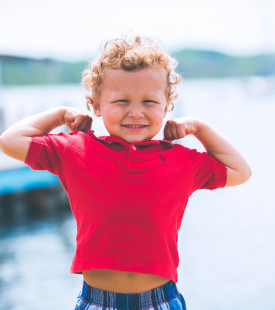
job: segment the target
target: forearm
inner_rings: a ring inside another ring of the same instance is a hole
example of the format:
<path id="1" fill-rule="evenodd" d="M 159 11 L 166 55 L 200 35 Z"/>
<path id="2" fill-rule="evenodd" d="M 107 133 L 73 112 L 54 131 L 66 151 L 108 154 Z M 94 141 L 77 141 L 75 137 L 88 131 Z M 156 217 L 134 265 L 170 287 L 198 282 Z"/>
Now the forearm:
<path id="1" fill-rule="evenodd" d="M 66 110 L 66 107 L 59 107 L 40 113 L 39 113 L 23 119 L 13 125 L 4 132 L 0 137 L 0 147 L 4 153 L 13 158 L 24 161 L 27 154 L 31 139 L 31 137 L 36 136 L 43 135 L 48 133 L 54 129 L 64 124 L 64 114 Z"/>
<path id="2" fill-rule="evenodd" d="M 65 107 L 60 107 L 51 109 L 44 112 L 38 113 L 23 119 L 13 125 L 4 132 L 1 137 L 18 135 L 28 137 L 43 135 L 48 133 L 54 129 L 64 124 L 64 119 Z"/>
<path id="3" fill-rule="evenodd" d="M 227 182 L 226 186 L 231 186 L 240 184 L 244 182 L 249 178 L 251 174 L 251 170 L 249 166 L 244 158 L 241 154 L 231 143 L 205 123 L 200 120 L 197 132 L 193 135 L 202 143 L 208 153 L 216 159 L 227 167 L 227 175 L 228 173 Z"/>

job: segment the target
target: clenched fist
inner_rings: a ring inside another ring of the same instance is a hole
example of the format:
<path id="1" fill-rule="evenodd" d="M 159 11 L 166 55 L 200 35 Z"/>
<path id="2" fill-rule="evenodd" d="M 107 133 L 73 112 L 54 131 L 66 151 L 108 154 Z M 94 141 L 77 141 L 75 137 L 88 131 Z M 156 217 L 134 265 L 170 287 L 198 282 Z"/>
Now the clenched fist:
<path id="1" fill-rule="evenodd" d="M 199 120 L 192 118 L 177 118 L 173 120 L 168 120 L 164 128 L 164 140 L 167 140 L 172 141 L 176 139 L 184 138 L 186 136 L 190 134 L 195 135 L 199 130 Z"/>
<path id="2" fill-rule="evenodd" d="M 81 131 L 87 133 L 91 128 L 92 123 L 92 119 L 89 115 L 85 114 L 84 114 L 79 110 L 75 108 L 67 107 L 64 113 L 63 120 L 64 118 L 64 123 L 68 128 L 71 132 L 76 131 Z"/>

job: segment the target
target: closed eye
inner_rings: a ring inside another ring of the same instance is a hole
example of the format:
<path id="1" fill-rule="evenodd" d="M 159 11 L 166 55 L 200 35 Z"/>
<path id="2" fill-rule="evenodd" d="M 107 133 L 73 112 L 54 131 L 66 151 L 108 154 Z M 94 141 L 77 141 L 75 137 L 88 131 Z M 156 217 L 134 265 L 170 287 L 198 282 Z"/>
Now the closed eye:
<path id="1" fill-rule="evenodd" d="M 115 100 L 117 101 L 113 101 L 112 103 L 123 104 L 127 104 L 128 102 L 128 100 Z"/>
<path id="2" fill-rule="evenodd" d="M 114 103 L 129 103 L 129 101 L 127 100 L 125 100 L 121 99 L 123 100 L 118 100 L 111 102 Z M 143 103 L 153 103 L 158 104 L 159 102 L 152 100 L 144 100 Z"/>
<path id="3" fill-rule="evenodd" d="M 117 100 L 112 103 L 119 102 L 129 102 L 126 100 Z"/>
<path id="4" fill-rule="evenodd" d="M 144 103 L 150 102 L 149 103 L 151 102 L 154 103 L 158 103 L 157 104 L 159 103 L 153 100 L 144 100 Z"/>

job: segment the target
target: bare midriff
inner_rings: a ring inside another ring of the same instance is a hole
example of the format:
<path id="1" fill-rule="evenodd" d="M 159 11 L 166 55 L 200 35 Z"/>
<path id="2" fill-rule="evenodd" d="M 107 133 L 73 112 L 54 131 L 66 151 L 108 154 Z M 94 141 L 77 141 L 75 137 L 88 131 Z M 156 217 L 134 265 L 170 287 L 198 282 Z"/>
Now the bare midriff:
<path id="1" fill-rule="evenodd" d="M 94 269 L 96 270 L 82 271 L 84 280 L 87 284 L 91 286 L 102 290 L 114 292 L 119 293 L 138 293 L 147 291 L 163 285 L 170 281 L 170 279 L 150 274 L 146 274 L 129 272 L 120 271 L 103 269 Z"/>

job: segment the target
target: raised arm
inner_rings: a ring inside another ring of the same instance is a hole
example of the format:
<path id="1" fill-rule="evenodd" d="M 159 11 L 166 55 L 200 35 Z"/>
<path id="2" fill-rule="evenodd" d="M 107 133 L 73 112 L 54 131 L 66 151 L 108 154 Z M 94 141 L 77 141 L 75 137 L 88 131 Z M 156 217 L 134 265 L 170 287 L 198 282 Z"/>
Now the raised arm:
<path id="1" fill-rule="evenodd" d="M 204 122 L 200 120 L 191 118 L 179 118 L 168 121 L 164 129 L 164 138 L 167 140 L 172 140 L 182 138 L 189 134 L 194 135 L 204 146 L 207 152 L 216 159 L 227 167 L 227 179 L 226 186 L 232 186 L 242 184 L 250 178 L 251 174 L 251 170 L 247 162 L 236 148 L 228 141 Z"/>
<path id="2" fill-rule="evenodd" d="M 79 131 L 87 132 L 91 127 L 92 120 L 90 116 L 85 115 L 78 110 L 70 107 L 63 106 L 40 113 L 31 116 L 23 119 L 13 125 L 4 132 L 0 137 L 0 148 L 5 154 L 18 160 L 25 161 L 29 148 L 31 142 L 32 136 L 39 136 L 47 134 L 56 128 L 64 124 L 66 124 L 70 131 L 81 130 Z"/>

